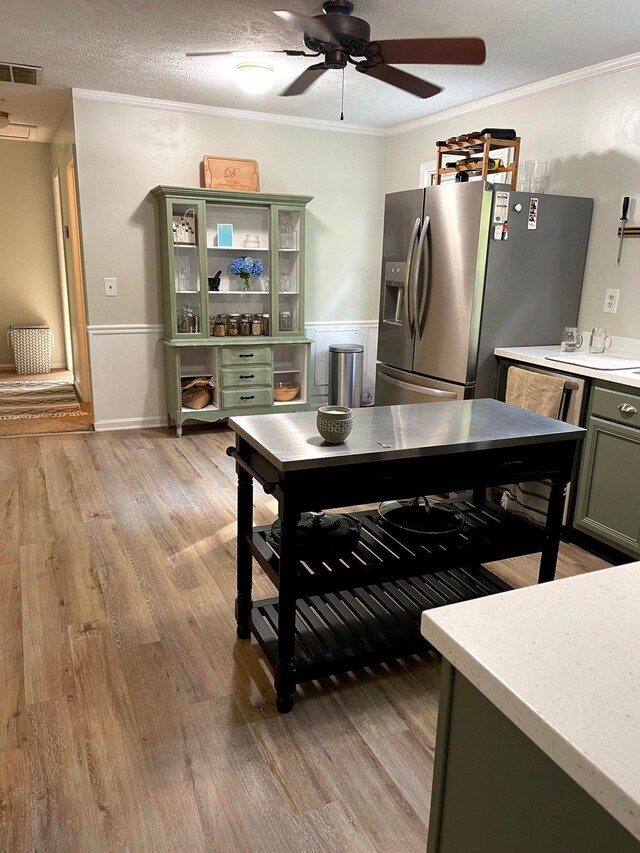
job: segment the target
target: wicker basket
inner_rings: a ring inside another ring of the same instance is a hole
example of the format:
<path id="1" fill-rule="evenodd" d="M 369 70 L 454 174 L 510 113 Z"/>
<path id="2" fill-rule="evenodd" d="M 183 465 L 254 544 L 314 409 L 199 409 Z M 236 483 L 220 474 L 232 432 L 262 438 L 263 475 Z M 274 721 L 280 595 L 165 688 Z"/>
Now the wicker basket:
<path id="1" fill-rule="evenodd" d="M 51 358 L 52 336 L 50 327 L 41 325 L 21 324 L 10 325 L 8 336 L 13 352 L 17 374 L 45 374 L 51 372 Z"/>

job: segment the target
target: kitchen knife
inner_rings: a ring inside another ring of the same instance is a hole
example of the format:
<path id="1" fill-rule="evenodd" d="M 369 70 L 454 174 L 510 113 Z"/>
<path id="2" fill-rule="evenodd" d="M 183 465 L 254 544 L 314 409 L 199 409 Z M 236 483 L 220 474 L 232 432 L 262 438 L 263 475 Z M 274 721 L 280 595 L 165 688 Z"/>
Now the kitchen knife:
<path id="1" fill-rule="evenodd" d="M 620 230 L 619 246 L 617 258 L 617 265 L 620 266 L 625 227 L 628 220 L 627 217 L 629 205 L 629 197 L 623 197 L 622 214 L 620 220 L 621 223 Z"/>

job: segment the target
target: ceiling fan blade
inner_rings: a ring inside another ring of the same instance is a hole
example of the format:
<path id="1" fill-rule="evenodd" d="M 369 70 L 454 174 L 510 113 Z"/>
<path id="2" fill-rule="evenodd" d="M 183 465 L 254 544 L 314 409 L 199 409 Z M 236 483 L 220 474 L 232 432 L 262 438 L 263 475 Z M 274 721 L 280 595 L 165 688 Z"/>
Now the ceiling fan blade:
<path id="1" fill-rule="evenodd" d="M 324 64 L 318 64 L 308 67 L 282 94 L 282 96 L 293 96 L 302 94 L 323 74 L 329 70 Z"/>
<path id="2" fill-rule="evenodd" d="M 357 70 L 423 99 L 431 97 L 442 91 L 440 87 L 434 85 L 417 77 L 385 63 L 370 65 L 366 61 L 356 64 Z"/>
<path id="3" fill-rule="evenodd" d="M 249 50 L 222 51 L 202 52 L 190 52 L 185 54 L 186 57 L 211 57 L 232 55 L 235 56 L 255 56 L 283 54 L 291 56 L 302 56 L 306 55 L 304 50 Z"/>
<path id="4" fill-rule="evenodd" d="M 38 129 L 38 126 L 24 123 L 9 121 L 7 127 L 16 127 L 32 129 Z"/>
<path id="5" fill-rule="evenodd" d="M 364 55 L 369 60 L 386 62 L 392 64 L 483 64 L 486 58 L 486 49 L 484 41 L 479 38 L 426 38 L 424 39 L 408 39 L 373 41 L 367 45 Z"/>
<path id="6" fill-rule="evenodd" d="M 338 41 L 325 22 L 319 17 L 311 17 L 301 14 L 284 10 L 275 10 L 274 13 L 291 26 L 298 30 L 302 31 L 306 37 L 322 43 L 336 46 L 340 46 Z"/>

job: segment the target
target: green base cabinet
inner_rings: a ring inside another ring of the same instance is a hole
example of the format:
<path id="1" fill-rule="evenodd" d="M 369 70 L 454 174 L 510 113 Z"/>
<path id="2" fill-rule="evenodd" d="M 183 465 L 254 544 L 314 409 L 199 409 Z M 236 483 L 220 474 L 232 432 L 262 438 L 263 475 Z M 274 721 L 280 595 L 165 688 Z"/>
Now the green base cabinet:
<path id="1" fill-rule="evenodd" d="M 168 415 L 180 436 L 185 420 L 212 422 L 234 415 L 308 409 L 310 350 L 311 341 L 304 336 L 305 240 L 305 212 L 312 197 L 159 186 L 152 191 L 158 204 L 164 323 L 166 390 Z M 212 379 L 216 389 L 212 403 L 199 411 L 182 407 L 181 382 L 198 375 Z M 248 314 L 263 327 L 263 333 L 220 335 L 216 317 Z M 300 385 L 296 399 L 287 403 L 274 400 L 274 389 L 280 383 Z M 244 269 L 235 269 L 235 259 L 245 259 Z"/>
<path id="2" fill-rule="evenodd" d="M 640 394 L 632 393 L 629 388 L 605 383 L 595 383 L 591 392 L 587 427 L 588 431 L 579 475 L 574 522 L 576 528 L 635 558 L 640 558 Z"/>
<path id="3" fill-rule="evenodd" d="M 571 778 L 473 685 L 445 660 L 443 664 L 441 699 L 439 711 L 427 853 L 640 853 L 640 843 Z"/>

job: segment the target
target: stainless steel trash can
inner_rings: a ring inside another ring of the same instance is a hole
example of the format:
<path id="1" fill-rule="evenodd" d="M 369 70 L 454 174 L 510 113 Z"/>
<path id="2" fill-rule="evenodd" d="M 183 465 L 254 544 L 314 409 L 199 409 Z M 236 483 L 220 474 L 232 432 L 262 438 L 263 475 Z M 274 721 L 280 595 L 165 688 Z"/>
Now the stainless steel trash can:
<path id="1" fill-rule="evenodd" d="M 329 346 L 329 404 L 355 408 L 361 406 L 363 375 L 363 360 L 364 346 L 357 344 L 337 344 Z"/>

